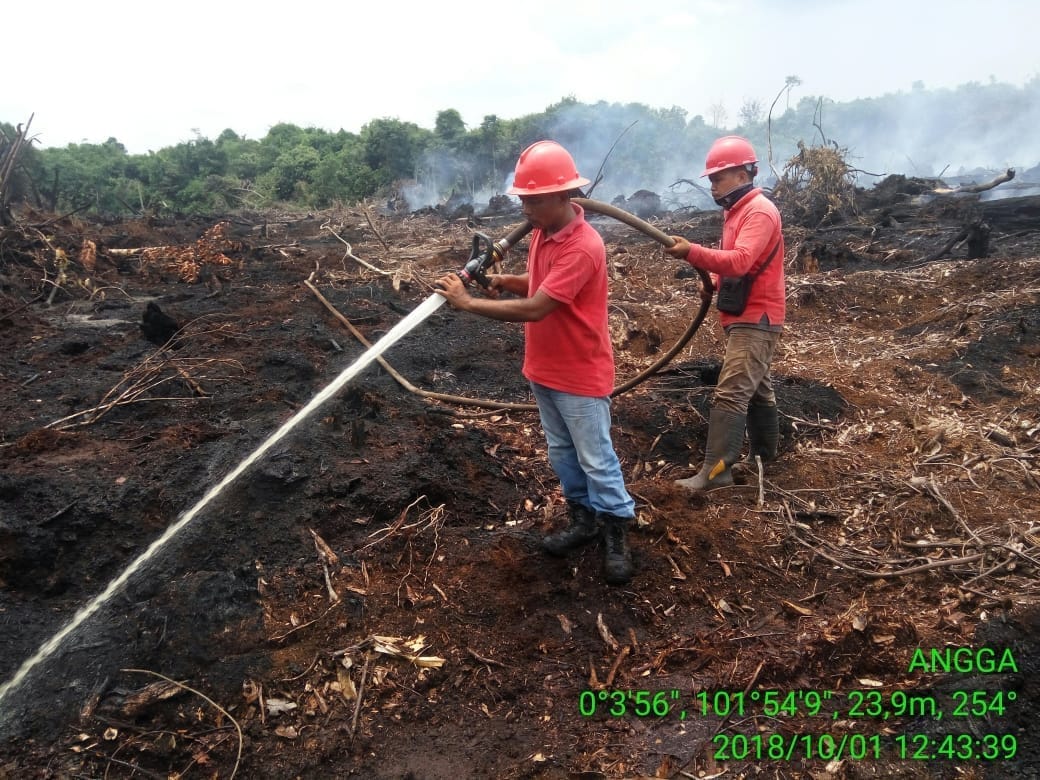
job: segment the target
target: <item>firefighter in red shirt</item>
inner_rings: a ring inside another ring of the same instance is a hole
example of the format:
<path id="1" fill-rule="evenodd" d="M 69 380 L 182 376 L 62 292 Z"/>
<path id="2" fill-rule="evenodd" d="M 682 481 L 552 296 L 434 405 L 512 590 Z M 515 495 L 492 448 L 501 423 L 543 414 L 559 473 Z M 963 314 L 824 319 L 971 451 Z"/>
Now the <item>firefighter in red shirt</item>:
<path id="1" fill-rule="evenodd" d="M 779 436 L 776 400 L 770 374 L 771 365 L 785 319 L 784 247 L 779 209 L 753 184 L 758 162 L 750 142 L 738 136 L 719 137 L 708 152 L 702 177 L 709 177 L 713 199 L 725 210 L 721 249 L 710 249 L 674 235 L 675 244 L 665 252 L 711 274 L 716 282 L 725 277 L 754 276 L 743 310 L 736 314 L 720 310 L 720 321 L 726 335 L 725 354 L 713 401 L 703 464 L 697 475 L 675 482 L 682 487 L 697 492 L 734 484 L 731 467 L 740 457 L 746 426 L 749 443 L 749 462 L 758 456 L 765 462 L 776 457 Z M 717 306 L 736 311 L 723 303 L 721 294 Z"/>
<path id="2" fill-rule="evenodd" d="M 586 222 L 583 209 L 571 201 L 570 192 L 590 182 L 579 175 L 571 155 L 555 141 L 538 141 L 520 155 L 510 193 L 520 196 L 524 215 L 533 226 L 526 273 L 491 275 L 491 298 L 472 298 L 456 273 L 447 274 L 438 280 L 439 292 L 455 308 L 499 320 L 525 323 L 524 376 L 530 381 L 548 446 L 548 455 L 569 507 L 569 526 L 542 539 L 544 551 L 560 556 L 602 536 L 604 544 L 604 577 L 609 584 L 626 584 L 632 576 L 632 562 L 626 534 L 634 513 L 634 501 L 628 493 L 611 438 L 610 395 L 614 387 L 615 370 L 608 326 L 606 253 L 602 237 Z M 498 298 L 500 291 L 520 297 Z"/>

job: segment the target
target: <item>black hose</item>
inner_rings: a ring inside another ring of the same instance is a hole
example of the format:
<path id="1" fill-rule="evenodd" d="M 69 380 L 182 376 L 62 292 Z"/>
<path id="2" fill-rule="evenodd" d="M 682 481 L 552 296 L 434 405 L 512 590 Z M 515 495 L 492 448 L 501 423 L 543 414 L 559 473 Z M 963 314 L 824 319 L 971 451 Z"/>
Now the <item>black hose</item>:
<path id="1" fill-rule="evenodd" d="M 615 387 L 610 394 L 611 398 L 630 390 L 651 377 L 667 364 L 686 346 L 703 322 L 711 305 L 711 293 L 714 289 L 710 276 L 703 269 L 696 269 L 701 278 L 704 289 L 710 294 L 702 296 L 699 310 L 685 331 L 670 349 L 649 367 L 630 379 Z M 635 215 L 603 202 L 581 197 L 574 197 L 570 200 L 588 211 L 611 217 L 647 235 L 666 247 L 671 247 L 674 243 L 671 237 Z M 511 247 L 534 227 L 526 221 L 508 233 L 504 240 Z M 538 406 L 522 404 L 504 404 L 500 407 L 518 410 L 536 410 Z M 499 408 L 495 402 L 481 402 L 476 405 Z"/>
<path id="2" fill-rule="evenodd" d="M 533 230 L 533 224 L 526 220 L 509 232 L 501 241 L 508 248 L 513 246 L 524 237 Z"/>
<path id="3" fill-rule="evenodd" d="M 709 274 L 701 269 L 696 269 L 701 278 L 704 288 L 709 294 L 702 296 L 700 309 L 686 330 L 669 350 L 650 366 L 635 376 L 614 388 L 610 395 L 614 397 L 631 389 L 649 378 L 670 362 L 687 344 L 699 328 L 707 314 L 711 304 L 711 293 L 714 289 Z M 594 200 L 576 197 L 571 200 L 588 211 L 611 217 L 640 231 L 666 247 L 670 247 L 675 243 L 670 236 L 636 216 L 609 204 Z"/>

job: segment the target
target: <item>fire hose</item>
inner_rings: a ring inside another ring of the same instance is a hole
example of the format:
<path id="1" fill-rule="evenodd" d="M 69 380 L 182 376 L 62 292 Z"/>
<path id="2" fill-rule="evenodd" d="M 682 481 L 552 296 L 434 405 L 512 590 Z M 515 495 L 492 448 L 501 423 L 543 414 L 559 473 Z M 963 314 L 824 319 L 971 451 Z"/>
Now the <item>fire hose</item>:
<path id="1" fill-rule="evenodd" d="M 533 225 L 526 221 L 511 230 L 507 235 L 496 241 L 479 232 L 474 233 L 471 255 L 465 266 L 456 273 L 465 284 L 477 283 L 486 288 L 490 285 L 485 271 L 504 258 L 505 252 L 533 230 Z M 533 411 L 538 408 L 533 404 L 497 401 L 446 394 L 420 389 L 400 374 L 383 357 L 376 357 L 378 364 L 409 392 L 431 400 L 496 410 Z M 672 360 L 686 345 L 700 327 L 710 307 L 710 294 L 701 297 L 701 305 L 696 315 L 675 343 L 651 365 L 612 390 L 609 397 L 614 397 L 630 390 L 651 377 Z M 573 201 L 589 211 L 613 218 L 638 230 L 667 247 L 674 245 L 671 237 L 638 217 L 611 205 L 591 199 L 574 197 Z M 342 322 L 367 349 L 373 345 L 345 318 L 333 306 L 308 279 L 305 283 L 328 310 Z M 697 269 L 705 290 L 710 293 L 713 289 L 710 277 L 705 271 Z"/>
<path id="2" fill-rule="evenodd" d="M 122 588 L 133 574 L 137 572 L 217 496 L 277 443 L 373 361 L 379 360 L 383 366 L 389 366 L 380 358 L 384 352 L 432 313 L 443 301 L 435 295 L 431 295 L 340 374 L 308 403 L 294 414 L 164 532 L 95 598 L 78 610 L 73 618 L 21 665 L 11 679 L 0 684 L 0 703 L 25 680 L 32 669 L 49 657 L 87 620 Z M 458 272 L 463 281 L 486 281 L 485 270 L 498 261 L 507 249 L 531 230 L 531 225 L 525 222 L 496 243 L 477 233 L 474 240 L 474 251 L 465 268 Z M 676 344 L 651 366 L 632 379 L 613 390 L 613 396 L 632 388 L 656 372 L 686 345 L 705 317 L 710 301 L 702 295 L 700 311 Z M 613 217 L 637 229 L 666 246 L 672 246 L 671 238 L 635 216 L 603 203 L 582 198 L 574 198 L 576 202 L 590 211 Z M 712 290 L 711 280 L 705 272 L 699 270 L 706 290 Z M 499 404 L 496 408 L 535 408 L 516 404 Z M 0 705 L 0 726 L 9 714 Z M 475 403 L 466 399 L 455 399 L 464 403 Z M 434 394 L 422 393 L 429 397 L 439 397 Z M 308 279 L 307 285 L 317 292 Z M 480 252 L 482 242 L 487 247 Z M 491 405 L 479 402 L 474 405 Z"/>
<path id="3" fill-rule="evenodd" d="M 457 272 L 464 283 L 469 284 L 474 281 L 487 288 L 488 282 L 485 271 L 501 259 L 507 250 L 530 232 L 533 226 L 529 222 L 525 222 L 508 233 L 505 237 L 494 242 L 481 233 L 475 233 L 471 257 L 464 268 Z M 701 269 L 696 269 L 707 294 L 702 296 L 699 310 L 684 332 L 673 345 L 651 365 L 630 379 L 615 387 L 610 394 L 610 398 L 624 393 L 650 378 L 673 359 L 687 344 L 699 328 L 707 314 L 711 303 L 712 282 L 708 273 Z M 609 204 L 582 197 L 576 197 L 571 200 L 588 211 L 613 218 L 645 234 L 667 248 L 675 244 L 671 237 L 647 222 L 632 214 Z M 518 408 L 511 404 L 508 408 Z"/>
<path id="4" fill-rule="evenodd" d="M 699 310 L 684 332 L 670 349 L 665 352 L 657 361 L 634 377 L 619 385 L 612 391 L 611 397 L 624 393 L 646 380 L 670 362 L 688 343 L 701 325 L 710 307 L 713 285 L 709 274 L 702 269 L 696 269 L 700 277 L 706 294 L 702 296 Z M 573 202 L 592 212 L 611 217 L 638 230 L 666 247 L 670 247 L 675 243 L 671 237 L 647 222 L 621 209 L 602 202 L 584 198 L 572 198 Z"/>

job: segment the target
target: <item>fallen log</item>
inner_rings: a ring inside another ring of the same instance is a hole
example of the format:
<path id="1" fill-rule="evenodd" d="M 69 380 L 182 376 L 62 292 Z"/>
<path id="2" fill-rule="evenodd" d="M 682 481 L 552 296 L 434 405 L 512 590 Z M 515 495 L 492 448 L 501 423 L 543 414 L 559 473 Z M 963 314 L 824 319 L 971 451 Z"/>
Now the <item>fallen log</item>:
<path id="1" fill-rule="evenodd" d="M 932 190 L 932 194 L 940 197 L 951 196 L 955 196 L 963 194 L 977 194 L 992 189 L 1001 184 L 1012 180 L 1015 176 L 1015 169 L 1009 168 L 1002 174 L 987 182 L 981 184 L 965 185 L 951 188 L 945 187 L 938 187 Z"/>
<path id="2" fill-rule="evenodd" d="M 1040 224 L 1040 195 L 1026 196 L 982 201 L 974 205 L 977 210 L 990 225 L 1003 231 L 1009 232 L 1035 230 Z"/>

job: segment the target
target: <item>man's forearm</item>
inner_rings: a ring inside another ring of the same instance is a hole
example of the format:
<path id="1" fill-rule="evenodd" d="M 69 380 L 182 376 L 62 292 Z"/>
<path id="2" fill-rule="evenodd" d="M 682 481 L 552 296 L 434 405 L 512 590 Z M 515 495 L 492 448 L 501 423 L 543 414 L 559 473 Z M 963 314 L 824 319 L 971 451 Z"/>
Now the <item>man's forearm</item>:
<path id="1" fill-rule="evenodd" d="M 493 277 L 498 282 L 497 286 L 500 290 L 521 296 L 526 296 L 528 292 L 528 287 L 529 279 L 527 273 L 521 275 L 511 274 L 503 274 Z"/>
<path id="2" fill-rule="evenodd" d="M 460 309 L 492 319 L 511 322 L 521 322 L 536 321 L 542 319 L 546 313 L 534 305 L 533 299 L 524 298 L 514 299 L 493 299 L 470 297 Z"/>

